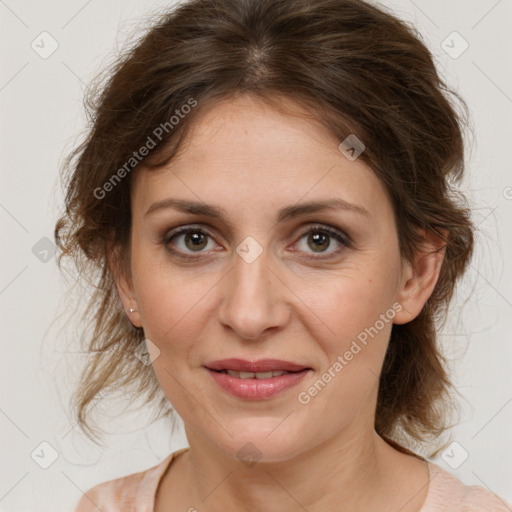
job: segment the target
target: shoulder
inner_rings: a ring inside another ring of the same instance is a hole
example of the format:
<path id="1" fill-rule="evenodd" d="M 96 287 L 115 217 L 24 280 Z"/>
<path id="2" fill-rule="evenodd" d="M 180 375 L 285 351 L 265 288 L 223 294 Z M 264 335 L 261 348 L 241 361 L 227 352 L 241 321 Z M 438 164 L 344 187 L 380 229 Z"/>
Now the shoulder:
<path id="1" fill-rule="evenodd" d="M 486 488 L 478 485 L 467 486 L 460 480 L 453 475 L 436 464 L 428 462 L 430 477 L 429 491 L 425 502 L 420 512 L 439 512 L 443 511 L 456 512 L 512 512 L 512 505 Z"/>
<path id="2" fill-rule="evenodd" d="M 74 512 L 119 512 L 123 511 L 148 512 L 152 510 L 156 491 L 159 482 L 166 469 L 176 454 L 183 450 L 173 452 L 158 464 L 146 470 L 97 484 L 84 493 L 77 505 Z"/>

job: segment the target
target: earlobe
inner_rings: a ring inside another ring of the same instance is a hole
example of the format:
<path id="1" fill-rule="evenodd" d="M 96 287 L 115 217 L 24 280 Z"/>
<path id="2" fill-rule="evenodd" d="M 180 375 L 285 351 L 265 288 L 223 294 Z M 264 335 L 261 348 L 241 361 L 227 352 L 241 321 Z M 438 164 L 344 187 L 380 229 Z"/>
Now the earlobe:
<path id="1" fill-rule="evenodd" d="M 438 235 L 430 231 L 428 233 L 424 230 L 418 230 L 422 236 L 424 241 L 421 247 L 416 251 L 412 262 L 405 262 L 398 297 L 398 301 L 402 305 L 402 309 L 396 315 L 394 319 L 394 324 L 404 324 L 410 322 L 419 315 L 425 304 L 433 292 L 440 276 L 442 265 L 444 258 L 446 242 Z M 448 232 L 443 229 L 443 234 L 446 239 Z"/>
<path id="2" fill-rule="evenodd" d="M 108 253 L 108 264 L 114 280 L 118 294 L 128 317 L 132 324 L 136 327 L 142 327 L 141 319 L 138 310 L 138 306 L 133 287 L 132 277 L 123 260 L 121 251 L 118 245 L 109 244 Z"/>

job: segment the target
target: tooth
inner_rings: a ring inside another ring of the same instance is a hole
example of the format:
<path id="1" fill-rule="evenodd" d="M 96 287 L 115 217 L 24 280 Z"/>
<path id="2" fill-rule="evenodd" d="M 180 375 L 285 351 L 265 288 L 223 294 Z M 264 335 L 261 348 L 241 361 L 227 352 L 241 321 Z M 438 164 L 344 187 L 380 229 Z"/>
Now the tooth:
<path id="1" fill-rule="evenodd" d="M 282 375 L 290 372 L 285 371 L 280 371 L 256 372 L 251 372 L 230 370 L 224 370 L 224 372 L 233 377 L 244 379 L 254 379 L 252 378 L 261 379 L 266 379 Z"/>
<path id="2" fill-rule="evenodd" d="M 255 373 L 256 379 L 267 379 L 272 377 L 273 376 L 273 372 L 271 371 L 267 371 L 269 372 L 259 372 Z"/>

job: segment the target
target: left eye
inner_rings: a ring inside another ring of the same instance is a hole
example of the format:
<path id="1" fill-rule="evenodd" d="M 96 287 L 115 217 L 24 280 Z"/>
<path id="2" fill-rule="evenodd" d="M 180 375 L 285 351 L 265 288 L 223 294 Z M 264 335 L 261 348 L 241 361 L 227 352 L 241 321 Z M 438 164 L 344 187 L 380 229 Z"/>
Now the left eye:
<path id="1" fill-rule="evenodd" d="M 333 239 L 339 244 L 343 246 L 348 246 L 348 242 L 342 234 L 322 227 L 314 227 L 305 232 L 300 238 L 299 241 L 305 239 L 307 246 L 312 249 L 316 253 L 325 253 L 332 244 Z M 337 249 L 328 252 L 331 254 L 336 253 L 341 249 Z"/>

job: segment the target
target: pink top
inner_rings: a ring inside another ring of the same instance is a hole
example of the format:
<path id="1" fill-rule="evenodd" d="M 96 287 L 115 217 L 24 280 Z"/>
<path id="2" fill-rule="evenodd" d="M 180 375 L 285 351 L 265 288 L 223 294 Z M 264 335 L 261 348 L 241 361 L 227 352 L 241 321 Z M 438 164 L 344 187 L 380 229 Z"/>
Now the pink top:
<path id="1" fill-rule="evenodd" d="M 90 489 L 80 500 L 74 512 L 153 512 L 156 492 L 159 482 L 175 457 L 190 448 L 187 447 L 172 453 L 156 466 L 143 471 L 98 484 Z M 427 461 L 430 474 L 430 481 L 428 494 L 420 512 L 512 512 L 512 505 L 488 490 L 480 486 L 467 486 L 454 476 L 437 465 Z"/>

